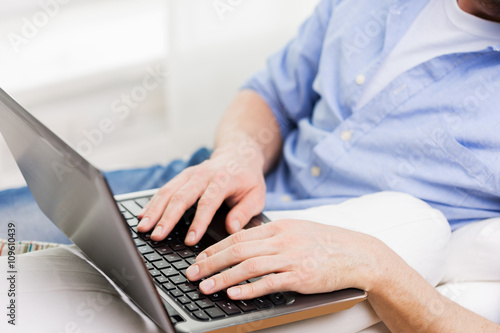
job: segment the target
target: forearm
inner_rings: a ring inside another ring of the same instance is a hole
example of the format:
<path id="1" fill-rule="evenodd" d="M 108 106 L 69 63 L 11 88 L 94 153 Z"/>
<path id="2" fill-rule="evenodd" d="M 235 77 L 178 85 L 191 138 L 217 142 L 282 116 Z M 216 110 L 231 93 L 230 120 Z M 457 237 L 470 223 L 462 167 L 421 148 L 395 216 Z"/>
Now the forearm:
<path id="1" fill-rule="evenodd" d="M 417 272 L 407 265 L 404 261 L 392 252 L 383 259 L 390 264 L 382 266 L 376 281 L 369 292 L 369 302 L 387 327 L 393 332 L 500 332 L 500 326 L 460 306 L 442 295 L 423 279 Z"/>
<path id="2" fill-rule="evenodd" d="M 216 136 L 214 155 L 220 151 L 229 150 L 242 155 L 246 158 L 250 159 L 262 168 L 264 173 L 270 170 L 279 158 L 281 151 L 283 142 L 278 124 L 268 104 L 256 93 L 250 90 L 245 90 L 238 93 L 225 114 L 219 125 Z"/>

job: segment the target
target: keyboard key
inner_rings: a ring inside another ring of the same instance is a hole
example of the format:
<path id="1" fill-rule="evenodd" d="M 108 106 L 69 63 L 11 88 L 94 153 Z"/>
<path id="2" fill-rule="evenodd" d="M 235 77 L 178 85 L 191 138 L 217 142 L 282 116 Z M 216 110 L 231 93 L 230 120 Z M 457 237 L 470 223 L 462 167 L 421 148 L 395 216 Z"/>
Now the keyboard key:
<path id="1" fill-rule="evenodd" d="M 140 198 L 135 200 L 136 203 L 143 208 L 145 207 L 150 200 L 150 198 Z"/>
<path id="2" fill-rule="evenodd" d="M 162 255 L 161 257 L 158 253 L 154 252 L 155 253 L 150 253 L 143 256 L 149 261 L 152 262 L 160 260 L 162 260 Z"/>
<path id="3" fill-rule="evenodd" d="M 279 293 L 274 293 L 269 295 L 268 294 L 267 298 L 276 305 L 281 305 L 286 303 L 286 300 L 283 294 Z"/>
<path id="4" fill-rule="evenodd" d="M 265 298 L 259 297 L 253 300 L 253 301 L 256 306 L 260 309 L 270 308 L 273 307 L 273 303 Z"/>
<path id="5" fill-rule="evenodd" d="M 186 296 L 180 296 L 182 297 L 178 297 L 177 300 L 180 303 L 184 305 L 185 304 L 191 303 L 191 300 Z"/>
<path id="6" fill-rule="evenodd" d="M 155 276 L 155 280 L 159 283 L 162 284 L 168 282 L 168 280 L 165 276 L 161 275 L 160 275 L 156 277 Z"/>
<path id="7" fill-rule="evenodd" d="M 160 276 L 162 274 L 156 269 L 151 269 L 153 270 L 149 270 L 150 274 L 154 277 Z"/>
<path id="8" fill-rule="evenodd" d="M 146 265 L 145 263 L 147 269 L 149 270 L 154 269 L 154 267 L 151 263 L 147 262 L 146 261 Z"/>
<path id="9" fill-rule="evenodd" d="M 218 308 L 217 307 L 213 307 L 213 308 L 206 309 L 205 312 L 213 319 L 222 318 L 220 317 L 225 317 L 224 313 Z"/>
<path id="10" fill-rule="evenodd" d="M 183 283 L 185 284 L 181 284 L 177 287 L 185 293 L 187 293 L 189 292 L 197 289 L 196 286 L 191 283 Z"/>
<path id="11" fill-rule="evenodd" d="M 173 266 L 178 270 L 183 270 L 190 266 L 189 265 L 187 262 L 183 261 L 178 261 L 180 262 L 176 262 L 171 265 Z"/>
<path id="12" fill-rule="evenodd" d="M 135 242 L 136 247 L 138 247 L 146 245 L 146 242 L 143 240 L 139 238 L 135 238 L 137 239 L 134 239 L 134 244 Z"/>
<path id="13" fill-rule="evenodd" d="M 222 293 L 218 292 L 219 293 L 214 293 L 214 294 L 206 296 L 210 299 L 210 300 L 214 302 L 219 301 L 224 299 Z"/>
<path id="14" fill-rule="evenodd" d="M 175 251 L 177 251 L 184 250 L 186 247 L 187 246 L 183 243 L 179 241 L 174 241 L 170 243 L 169 242 L 169 246 Z"/>
<path id="15" fill-rule="evenodd" d="M 146 245 L 144 246 L 142 246 L 138 248 L 139 252 L 143 255 L 145 255 L 153 252 L 153 249 Z"/>
<path id="16" fill-rule="evenodd" d="M 178 255 L 175 253 L 171 253 L 173 254 L 168 254 L 163 257 L 167 260 L 167 261 L 171 263 L 182 260 L 182 258 Z"/>
<path id="17" fill-rule="evenodd" d="M 173 251 L 169 246 L 165 245 L 164 245 L 160 247 L 155 248 L 157 249 L 156 250 L 159 254 L 164 255 L 173 253 Z"/>
<path id="18" fill-rule="evenodd" d="M 189 264 L 190 265 L 192 265 L 196 263 L 195 257 L 193 257 L 185 259 Z"/>
<path id="19" fill-rule="evenodd" d="M 201 311 L 198 311 L 192 312 L 192 315 L 196 318 L 200 320 L 206 321 L 209 320 L 209 316 L 204 312 L 200 310 Z"/>
<path id="20" fill-rule="evenodd" d="M 235 304 L 244 312 L 249 312 L 255 310 L 256 310 L 256 306 L 251 303 L 250 301 L 245 300 L 241 300 L 239 301 L 235 301 Z"/>
<path id="21" fill-rule="evenodd" d="M 122 215 L 126 220 L 134 218 L 134 214 L 133 216 L 130 212 L 126 211 L 122 213 Z"/>
<path id="22" fill-rule="evenodd" d="M 151 240 L 147 243 L 149 243 L 151 247 L 155 248 L 158 247 L 165 246 L 165 243 L 162 241 L 155 241 Z"/>
<path id="23" fill-rule="evenodd" d="M 118 206 L 120 212 L 122 213 L 126 212 L 126 210 L 123 206 L 118 204 L 117 206 Z"/>
<path id="24" fill-rule="evenodd" d="M 174 297 L 179 297 L 184 296 L 184 292 L 183 294 L 180 290 L 176 289 L 172 289 L 174 290 L 170 290 L 170 294 Z"/>
<path id="25" fill-rule="evenodd" d="M 220 302 L 216 302 L 216 303 L 226 314 L 231 315 L 237 314 L 241 313 L 241 312 L 237 306 L 233 303 L 230 301 L 218 301 Z"/>
<path id="26" fill-rule="evenodd" d="M 161 273 L 164 275 L 168 277 L 171 277 L 179 274 L 174 268 L 170 267 L 170 268 L 163 269 L 162 268 Z"/>
<path id="27" fill-rule="evenodd" d="M 192 251 L 188 249 L 186 249 L 176 252 L 183 258 L 185 258 L 194 257 L 195 255 Z"/>
<path id="28" fill-rule="evenodd" d="M 203 309 L 209 308 L 215 306 L 213 302 L 207 299 L 203 299 L 205 300 L 199 300 L 195 302 L 197 306 Z"/>
<path id="29" fill-rule="evenodd" d="M 158 260 L 160 261 L 156 261 L 153 263 L 154 267 L 158 269 L 159 270 L 166 269 L 164 268 L 169 268 L 171 267 L 169 263 L 163 260 Z"/>
<path id="30" fill-rule="evenodd" d="M 121 205 L 126 208 L 126 210 L 130 212 L 132 215 L 137 216 L 140 212 L 143 209 L 133 200 L 126 200 L 128 201 L 124 201 L 120 202 Z"/>
<path id="31" fill-rule="evenodd" d="M 170 281 L 165 283 L 161 286 L 165 291 L 169 291 L 176 288 L 174 284 L 173 285 Z"/>
<path id="32" fill-rule="evenodd" d="M 194 303 L 190 303 L 188 304 L 187 304 L 184 306 L 187 310 L 191 312 L 194 311 L 195 311 L 199 309 Z"/>
<path id="33" fill-rule="evenodd" d="M 131 219 L 127 219 L 126 221 L 129 226 L 132 227 L 137 226 L 139 222 L 137 218 L 133 217 Z"/>
<path id="34" fill-rule="evenodd" d="M 196 253 L 201 252 L 206 248 L 200 243 L 197 244 L 193 246 L 189 247 L 192 251 Z"/>
<path id="35" fill-rule="evenodd" d="M 206 298 L 205 297 L 205 295 L 201 293 L 202 292 L 196 290 L 196 291 L 191 292 L 186 295 L 192 300 L 195 301 Z"/>
<path id="36" fill-rule="evenodd" d="M 176 285 L 177 285 L 188 282 L 188 280 L 184 277 L 181 275 L 176 275 L 178 276 L 174 276 L 170 277 L 170 281 Z"/>
<path id="37" fill-rule="evenodd" d="M 151 238 L 151 233 L 137 233 L 140 238 L 146 241 L 149 241 Z"/>

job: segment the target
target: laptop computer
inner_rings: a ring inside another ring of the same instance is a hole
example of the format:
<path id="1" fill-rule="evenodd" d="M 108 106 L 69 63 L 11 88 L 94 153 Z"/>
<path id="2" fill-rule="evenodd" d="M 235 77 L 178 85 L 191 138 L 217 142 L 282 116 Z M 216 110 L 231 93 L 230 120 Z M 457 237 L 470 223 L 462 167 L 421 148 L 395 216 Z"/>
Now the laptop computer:
<path id="1" fill-rule="evenodd" d="M 155 242 L 150 239 L 150 234 L 139 233 L 136 228 L 138 223 L 137 214 L 154 194 L 156 190 L 126 194 L 114 198 L 102 173 L 27 111 L 4 91 L 0 88 L 0 130 L 24 177 L 39 207 L 49 219 L 77 245 L 93 264 L 98 268 L 150 318 L 165 332 L 243 332 L 252 331 L 348 309 L 367 297 L 366 292 L 356 289 L 348 289 L 322 294 L 304 295 L 290 292 L 273 294 L 246 301 L 231 301 L 224 292 L 204 296 L 199 290 L 197 282 L 186 280 L 185 271 L 203 249 L 228 236 L 224 224 L 227 207 L 221 206 L 200 243 L 192 247 L 186 246 L 183 241 L 196 206 L 187 211 L 175 228 L 163 242 Z M 263 214 L 253 218 L 247 227 L 255 227 L 268 221 Z"/>

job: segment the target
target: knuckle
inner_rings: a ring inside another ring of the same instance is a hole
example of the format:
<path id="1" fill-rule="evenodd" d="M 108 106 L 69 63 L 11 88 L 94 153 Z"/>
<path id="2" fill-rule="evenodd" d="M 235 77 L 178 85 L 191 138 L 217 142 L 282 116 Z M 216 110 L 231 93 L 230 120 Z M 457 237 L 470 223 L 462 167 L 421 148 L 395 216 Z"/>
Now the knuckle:
<path id="1" fill-rule="evenodd" d="M 212 200 L 205 195 L 198 200 L 197 208 L 206 208 L 211 206 L 212 202 Z"/>
<path id="2" fill-rule="evenodd" d="M 244 234 L 245 230 L 242 230 L 236 233 L 231 236 L 231 242 L 234 247 L 236 245 L 243 242 L 244 240 Z"/>
<path id="3" fill-rule="evenodd" d="M 170 187 L 168 185 L 164 185 L 166 186 L 161 187 L 157 192 L 154 197 L 154 199 L 158 200 L 162 200 L 169 196 L 171 193 Z"/>
<path id="4" fill-rule="evenodd" d="M 211 256 L 218 252 L 218 250 L 217 243 L 213 245 L 204 250 L 203 253 L 205 253 L 207 256 L 207 260 L 210 259 Z"/>
<path id="5" fill-rule="evenodd" d="M 279 220 L 275 221 L 271 222 L 273 223 L 268 224 L 271 229 L 271 231 L 275 233 L 279 233 L 281 230 L 281 223 L 279 223 L 283 220 Z"/>
<path id="6" fill-rule="evenodd" d="M 251 258 L 249 259 L 244 261 L 243 264 L 244 265 L 243 269 L 247 272 L 252 275 L 256 275 L 259 271 L 259 265 L 257 259 L 253 258 Z"/>
<path id="7" fill-rule="evenodd" d="M 215 264 L 215 263 L 211 257 L 208 257 L 200 263 L 200 266 L 206 271 L 210 272 L 214 271 L 216 265 Z M 207 255 L 209 255 L 208 252 Z"/>
<path id="8" fill-rule="evenodd" d="M 244 256 L 245 249 L 243 244 L 239 243 L 234 245 L 229 248 L 230 255 L 237 260 L 241 260 Z"/>
<path id="9" fill-rule="evenodd" d="M 230 284 L 230 276 L 228 272 L 229 271 L 224 271 L 226 272 L 222 272 L 218 275 L 218 279 L 220 283 L 220 285 L 226 286 L 226 285 Z"/>
<path id="10" fill-rule="evenodd" d="M 254 283 L 245 284 L 243 285 L 246 290 L 245 294 L 250 295 L 254 295 L 256 291 L 255 285 L 255 281 Z"/>
<path id="11" fill-rule="evenodd" d="M 279 289 L 280 285 L 280 284 L 276 276 L 272 275 L 264 278 L 263 279 L 265 286 L 268 290 L 275 290 Z"/>
<path id="12" fill-rule="evenodd" d="M 197 166 L 195 171 L 194 169 L 194 174 L 198 177 L 203 178 L 207 177 L 209 174 L 209 165 L 208 161 L 205 161 Z"/>
<path id="13" fill-rule="evenodd" d="M 186 204 L 185 204 L 187 197 L 185 192 L 183 191 L 178 191 L 172 196 L 169 202 L 169 205 L 177 206 L 183 208 L 181 207 L 185 207 Z"/>
<path id="14" fill-rule="evenodd" d="M 296 272 L 291 272 L 283 282 L 283 287 L 287 290 L 293 290 L 295 286 L 299 286 L 303 284 L 299 282 L 301 279 L 299 274 Z"/>

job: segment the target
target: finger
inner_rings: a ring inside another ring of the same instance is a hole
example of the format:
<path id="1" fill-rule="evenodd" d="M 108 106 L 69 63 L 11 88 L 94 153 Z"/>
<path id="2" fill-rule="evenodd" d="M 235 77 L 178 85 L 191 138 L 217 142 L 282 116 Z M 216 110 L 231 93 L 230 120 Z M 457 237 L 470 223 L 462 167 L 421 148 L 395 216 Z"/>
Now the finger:
<path id="1" fill-rule="evenodd" d="M 220 291 L 252 278 L 258 277 L 278 271 L 282 269 L 280 261 L 276 260 L 276 256 L 261 256 L 259 257 L 254 257 L 244 261 L 236 266 L 228 270 L 222 272 L 202 281 L 199 286 L 200 289 L 203 293 L 208 294 Z"/>
<path id="2" fill-rule="evenodd" d="M 295 272 L 284 272 L 282 273 L 272 274 L 268 275 L 257 281 L 247 284 L 232 287 L 227 289 L 227 293 L 230 298 L 234 300 L 250 299 L 278 292 L 293 291 L 297 280 Z"/>
<path id="3" fill-rule="evenodd" d="M 263 256 L 275 255 L 277 252 L 273 242 L 267 239 L 240 243 L 236 244 L 214 255 L 194 264 L 187 269 L 186 274 L 189 279 L 195 281 L 218 272 L 226 268 L 252 258 Z"/>
<path id="4" fill-rule="evenodd" d="M 171 231 L 187 210 L 196 202 L 203 192 L 206 187 L 208 181 L 197 177 L 193 177 L 183 186 L 174 193 L 171 197 L 161 218 L 156 225 L 151 236 L 153 240 L 158 241 L 163 240 Z"/>
<path id="5" fill-rule="evenodd" d="M 276 229 L 272 223 L 265 225 L 240 231 L 234 234 L 227 237 L 221 241 L 209 247 L 201 253 L 200 253 L 196 259 L 196 262 L 203 260 L 208 257 L 210 257 L 230 247 L 240 243 L 248 242 L 252 241 L 261 240 L 272 237 L 276 234 Z"/>
<path id="6" fill-rule="evenodd" d="M 139 232 L 146 232 L 152 229 L 156 224 L 163 214 L 172 195 L 174 193 L 188 181 L 191 173 L 186 169 L 180 174 L 175 177 L 158 191 L 148 203 L 144 212 L 142 215 L 141 220 L 137 227 Z"/>
<path id="7" fill-rule="evenodd" d="M 228 214 L 226 218 L 226 223 L 227 229 L 229 233 L 233 233 L 237 232 L 243 228 L 250 220 L 254 216 L 258 215 L 264 209 L 265 201 L 265 191 L 260 188 L 255 188 L 242 198 L 242 200 L 235 205 Z"/>
<path id="8" fill-rule="evenodd" d="M 223 202 L 226 194 L 217 184 L 211 183 L 200 198 L 197 205 L 195 216 L 186 236 L 185 243 L 188 245 L 194 245 L 198 243 L 206 231 L 216 212 Z"/>

